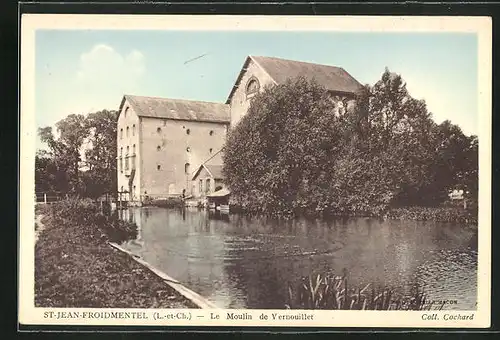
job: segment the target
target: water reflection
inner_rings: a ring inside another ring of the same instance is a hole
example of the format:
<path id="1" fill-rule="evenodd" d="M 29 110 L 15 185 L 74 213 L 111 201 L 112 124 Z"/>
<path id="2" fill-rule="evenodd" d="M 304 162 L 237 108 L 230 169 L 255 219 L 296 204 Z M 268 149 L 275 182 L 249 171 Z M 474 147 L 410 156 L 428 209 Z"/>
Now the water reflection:
<path id="1" fill-rule="evenodd" d="M 350 281 L 359 285 L 369 283 L 399 287 L 407 292 L 416 284 L 424 288 L 431 299 L 455 299 L 459 304 L 447 307 L 458 309 L 474 309 L 476 300 L 477 250 L 477 232 L 464 226 L 431 222 L 409 221 L 385 221 L 367 218 L 347 218 L 327 221 L 316 219 L 299 219 L 288 221 L 278 221 L 268 218 L 225 214 L 194 209 L 172 210 L 148 207 L 124 209 L 122 218 L 130 219 L 137 224 L 139 231 L 137 239 L 127 242 L 124 246 L 202 295 L 224 308 L 285 308 L 287 282 L 296 282 L 302 275 L 330 271 L 339 272 L 348 267 Z"/>

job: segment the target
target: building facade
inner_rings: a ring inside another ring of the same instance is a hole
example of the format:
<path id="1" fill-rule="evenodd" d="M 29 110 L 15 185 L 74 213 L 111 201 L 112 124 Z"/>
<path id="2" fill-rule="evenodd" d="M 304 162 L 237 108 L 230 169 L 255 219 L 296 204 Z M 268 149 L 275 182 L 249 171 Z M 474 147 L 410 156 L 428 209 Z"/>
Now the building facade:
<path id="1" fill-rule="evenodd" d="M 331 66 L 271 57 L 255 56 L 248 56 L 245 61 L 226 102 L 230 107 L 231 121 L 231 127 L 235 126 L 247 112 L 250 106 L 251 100 L 257 93 L 262 91 L 268 86 L 281 84 L 290 79 L 299 77 L 303 77 L 309 80 L 313 80 L 327 89 L 336 105 L 338 114 L 342 114 L 353 108 L 356 95 L 362 86 L 358 81 L 342 68 Z"/>
<path id="2" fill-rule="evenodd" d="M 125 200 L 140 202 L 147 198 L 161 198 L 184 193 L 188 196 L 201 197 L 215 190 L 218 180 L 221 185 L 223 180 L 219 171 L 222 167 L 222 150 L 228 129 L 236 126 L 249 109 L 252 98 L 267 87 L 284 83 L 289 79 L 300 77 L 315 81 L 326 88 L 335 104 L 338 114 L 346 114 L 355 104 L 355 98 L 362 85 L 343 69 L 338 67 L 269 57 L 247 56 L 225 103 L 214 103 L 151 97 L 145 97 L 125 95 L 120 104 L 117 134 L 117 147 L 118 191 L 124 193 L 121 198 Z"/>
<path id="3" fill-rule="evenodd" d="M 205 164 L 200 165 L 193 175 L 192 180 L 192 188 L 191 195 L 195 198 L 203 198 L 210 194 L 225 188 L 224 179 L 222 172 L 222 165 L 218 164 L 214 165 L 207 163 L 203 163 Z"/>
<path id="4" fill-rule="evenodd" d="M 229 123 L 229 110 L 227 105 L 222 104 L 125 95 L 121 102 L 117 126 L 117 161 L 118 191 L 122 193 L 121 200 L 140 202 L 147 198 L 163 198 L 189 192 L 192 188 L 191 183 L 192 173 L 202 162 L 214 155 L 221 149 L 224 142 Z"/>

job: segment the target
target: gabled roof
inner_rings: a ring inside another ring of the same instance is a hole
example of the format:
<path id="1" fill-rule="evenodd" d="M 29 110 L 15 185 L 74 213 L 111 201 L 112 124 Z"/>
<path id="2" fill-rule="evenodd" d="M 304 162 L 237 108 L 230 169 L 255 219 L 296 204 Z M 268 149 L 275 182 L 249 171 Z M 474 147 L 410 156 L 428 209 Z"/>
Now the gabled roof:
<path id="1" fill-rule="evenodd" d="M 212 178 L 217 179 L 223 179 L 224 177 L 222 171 L 222 165 L 213 165 L 205 164 L 205 163 L 200 165 L 193 175 L 192 180 L 194 180 L 198 175 L 203 168 L 205 168 L 212 177 Z"/>
<path id="2" fill-rule="evenodd" d="M 334 92 L 345 94 L 355 94 L 363 86 L 343 68 L 334 66 L 317 64 L 271 57 L 257 56 L 248 56 L 230 93 L 226 102 L 227 105 L 238 87 L 241 79 L 247 68 L 250 61 L 252 60 L 266 72 L 273 80 L 277 84 L 283 83 L 288 79 L 302 76 L 311 80 L 313 79 L 328 90 Z"/>
<path id="3" fill-rule="evenodd" d="M 120 113 L 126 100 L 130 103 L 137 115 L 141 117 L 147 117 L 180 120 L 184 120 L 226 123 L 230 123 L 230 114 L 228 105 L 220 103 L 195 101 L 188 100 L 128 95 L 124 95 L 120 105 Z"/>

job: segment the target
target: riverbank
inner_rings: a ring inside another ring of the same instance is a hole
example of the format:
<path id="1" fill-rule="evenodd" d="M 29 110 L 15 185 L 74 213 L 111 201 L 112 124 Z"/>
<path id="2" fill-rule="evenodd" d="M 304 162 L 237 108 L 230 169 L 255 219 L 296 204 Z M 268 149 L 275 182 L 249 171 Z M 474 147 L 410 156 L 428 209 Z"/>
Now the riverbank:
<path id="1" fill-rule="evenodd" d="M 325 219 L 340 217 L 372 217 L 395 220 L 432 221 L 438 222 L 457 223 L 477 226 L 478 220 L 477 209 L 463 209 L 462 207 L 452 206 L 429 207 L 417 206 L 390 208 L 379 214 L 364 212 L 353 213 L 351 212 L 341 212 L 343 213 L 329 212 L 314 213 L 302 212 L 297 214 L 289 213 L 276 216 L 271 214 L 270 216 L 278 218 L 284 218 L 286 219 L 301 216 L 313 218 L 327 218 Z M 250 211 L 239 205 L 232 203 L 230 209 L 232 213 L 237 213 L 249 215 L 266 215 L 265 212 Z"/>
<path id="2" fill-rule="evenodd" d="M 151 271 L 137 263 L 129 256 L 109 246 L 108 241 L 120 241 L 129 234 L 133 236 L 135 226 L 117 219 L 100 215 L 97 207 L 90 202 L 73 200 L 56 204 L 36 212 L 37 221 L 43 221 L 44 228 L 40 232 L 35 247 L 35 307 L 67 307 L 108 308 L 198 308 L 193 303 L 182 296 Z"/>
<path id="3" fill-rule="evenodd" d="M 477 225 L 478 221 L 477 215 L 477 211 L 464 209 L 459 207 L 427 207 L 414 206 L 410 207 L 392 208 L 383 217 L 388 219 L 403 220 L 413 220 L 430 221 L 454 223 L 473 225 Z"/>

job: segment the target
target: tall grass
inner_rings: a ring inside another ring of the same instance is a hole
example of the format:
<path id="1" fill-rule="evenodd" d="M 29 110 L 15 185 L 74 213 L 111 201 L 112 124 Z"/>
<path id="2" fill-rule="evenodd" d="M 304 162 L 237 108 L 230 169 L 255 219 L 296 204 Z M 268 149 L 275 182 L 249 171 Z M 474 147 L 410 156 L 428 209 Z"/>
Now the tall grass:
<path id="1" fill-rule="evenodd" d="M 358 287 L 350 286 L 346 275 L 338 276 L 330 274 L 323 275 L 319 274 L 316 276 L 310 275 L 307 277 L 302 278 L 301 282 L 294 288 L 289 283 L 288 290 L 288 302 L 285 308 L 292 309 L 318 309 L 341 310 L 423 310 L 426 305 L 426 297 L 424 293 L 417 288 L 408 296 L 404 296 L 395 293 L 395 290 L 385 287 L 376 287 L 372 284 L 368 284 L 362 288 Z"/>
<path id="2" fill-rule="evenodd" d="M 135 238 L 137 235 L 137 226 L 133 223 L 121 220 L 116 213 L 110 214 L 103 213 L 97 204 L 89 199 L 69 198 L 51 205 L 49 209 L 49 214 L 55 223 L 63 224 L 69 227 L 74 227 L 72 231 L 75 240 L 95 241 L 100 242 L 109 240 L 115 242 L 122 242 L 126 240 Z"/>

